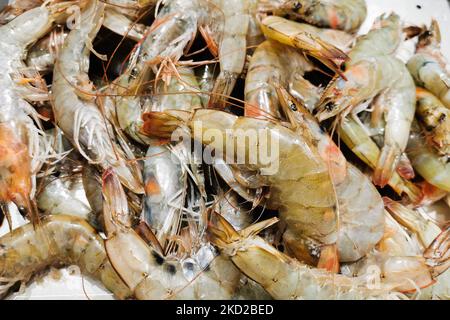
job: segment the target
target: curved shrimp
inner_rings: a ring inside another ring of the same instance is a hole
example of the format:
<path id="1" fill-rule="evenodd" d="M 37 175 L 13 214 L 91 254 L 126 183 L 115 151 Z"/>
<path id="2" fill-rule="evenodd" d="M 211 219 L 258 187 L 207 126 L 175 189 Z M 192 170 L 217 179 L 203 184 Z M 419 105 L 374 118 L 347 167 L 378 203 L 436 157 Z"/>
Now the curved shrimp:
<path id="1" fill-rule="evenodd" d="M 247 116 L 267 118 L 272 117 L 276 119 L 280 119 L 278 95 L 275 89 L 279 86 L 292 89 L 308 108 L 312 109 L 319 100 L 319 89 L 303 78 L 304 73 L 313 69 L 310 63 L 294 49 L 271 40 L 268 40 L 257 47 L 250 61 L 246 78 L 244 91 L 245 95 L 245 115 Z"/>
<path id="2" fill-rule="evenodd" d="M 364 21 L 367 15 L 367 9 L 365 0 L 302 0 L 298 1 L 286 0 L 261 0 L 261 10 L 270 12 L 276 15 L 287 15 L 291 18 L 300 19 L 318 27 L 337 29 L 352 33 L 356 32 Z"/>
<path id="3" fill-rule="evenodd" d="M 411 160 L 413 167 L 427 182 L 445 191 L 450 191 L 450 162 L 446 162 L 442 161 L 441 157 L 432 147 L 428 146 L 418 123 L 414 121 L 408 143 L 407 152 L 408 156 Z"/>
<path id="4" fill-rule="evenodd" d="M 247 47 L 246 41 L 249 24 L 249 0 L 214 0 L 218 9 L 220 9 L 220 19 L 223 24 L 218 30 L 220 39 L 218 46 L 219 50 L 218 54 L 220 62 L 220 73 L 216 79 L 209 105 L 213 107 L 224 108 L 226 103 L 226 97 L 231 94 L 238 78 L 242 72 L 244 67 L 246 57 Z"/>
<path id="5" fill-rule="evenodd" d="M 309 133 L 319 146 L 319 152 L 324 161 L 328 163 L 331 177 L 335 186 L 338 206 L 339 210 L 338 249 L 339 260 L 342 262 L 355 261 L 366 255 L 382 237 L 384 229 L 383 202 L 378 192 L 369 179 L 354 166 L 346 161 L 345 157 L 333 141 L 320 127 L 316 119 L 299 103 L 282 88 L 278 88 L 278 92 L 284 113 L 294 126 L 302 126 L 305 135 Z"/>
<path id="6" fill-rule="evenodd" d="M 440 50 L 440 45 L 441 39 L 439 27 L 437 21 L 433 19 L 430 28 L 420 36 L 417 48 L 416 54 L 408 61 L 407 66 L 417 85 L 425 88 L 431 92 L 440 99 L 443 104 L 448 108 L 450 108 L 450 82 L 449 65 L 446 59 Z"/>
<path id="7" fill-rule="evenodd" d="M 62 18 L 67 2 L 50 6 L 43 6 L 29 10 L 4 26 L 0 26 L 0 64 L 4 71 L 0 75 L 0 163 L 0 202 L 13 202 L 20 208 L 24 208 L 29 211 L 33 221 L 37 222 L 37 214 L 33 212 L 33 206 L 30 199 L 34 198 L 35 175 L 47 157 L 49 152 L 46 143 L 47 138 L 42 129 L 40 120 L 36 112 L 26 100 L 34 96 L 36 92 L 26 86 L 35 79 L 25 78 L 20 74 L 18 79 L 13 76 L 20 70 L 25 70 L 23 59 L 29 46 L 45 34 L 50 31 L 57 19 Z"/>
<path id="8" fill-rule="evenodd" d="M 89 94 L 93 87 L 88 78 L 89 56 L 89 50 L 93 50 L 91 41 L 100 28 L 104 9 L 104 5 L 98 1 L 91 1 L 82 14 L 80 28 L 73 30 L 69 33 L 55 65 L 52 88 L 53 92 L 55 117 L 57 124 L 77 148 L 80 153 L 89 161 L 98 164 L 104 168 L 111 166 L 115 167 L 121 179 L 125 186 L 137 193 L 143 193 L 141 173 L 135 161 L 128 165 L 128 160 L 135 160 L 131 150 L 124 149 L 125 144 L 119 144 L 111 140 L 112 129 L 93 100 L 95 93 Z"/>
<path id="9" fill-rule="evenodd" d="M 345 117 L 350 113 L 357 113 L 361 107 L 365 107 L 364 103 L 377 97 L 373 107 L 372 118 L 373 123 L 376 124 L 384 118 L 385 124 L 384 145 L 378 158 L 373 177 L 374 183 L 382 187 L 388 183 L 398 165 L 399 158 L 406 148 L 409 133 L 415 110 L 415 88 L 413 80 L 403 62 L 392 56 L 401 40 L 402 31 L 399 16 L 392 14 L 386 17 L 382 15 L 375 23 L 371 31 L 366 35 L 359 38 L 349 55 L 350 59 L 346 64 L 346 70 L 344 74 L 347 81 L 342 78 L 337 78 L 326 88 L 319 103 L 317 116 L 320 121 L 339 115 L 339 120 Z"/>
<path id="10" fill-rule="evenodd" d="M 360 123 L 351 117 L 348 117 L 341 122 L 338 129 L 339 136 L 346 145 L 365 163 L 371 168 L 375 169 L 380 153 L 380 149 Z M 419 203 L 422 198 L 422 191 L 410 181 L 403 178 L 395 171 L 387 184 L 398 194 L 401 195 L 406 194 L 413 203 Z"/>
<path id="11" fill-rule="evenodd" d="M 105 246 L 109 259 L 117 272 L 138 299 L 231 299 L 238 287 L 240 273 L 226 257 L 220 256 L 214 258 L 214 249 L 208 246 L 203 246 L 189 258 L 181 260 L 164 257 L 154 249 L 148 246 L 131 227 L 129 220 L 128 204 L 124 192 L 120 183 L 112 170 L 107 170 L 103 176 L 104 213 L 106 234 Z"/>
<path id="12" fill-rule="evenodd" d="M 113 8 L 107 7 L 105 10 L 105 17 L 103 22 L 103 26 L 109 29 L 115 33 L 136 41 L 140 41 L 144 38 L 146 27 L 144 24 L 136 23 L 125 15 L 117 10 Z"/>
<path id="13" fill-rule="evenodd" d="M 45 2 L 41 0 L 12 0 L 14 1 L 9 1 L 7 5 L 3 7 L 0 13 L 0 26 L 8 23 L 12 20 L 24 13 L 30 10 L 40 6 Z"/>
<path id="14" fill-rule="evenodd" d="M 339 74 L 342 74 L 340 67 L 348 58 L 344 52 L 351 43 L 353 37 L 342 31 L 326 29 L 320 29 L 310 25 L 299 23 L 275 16 L 268 16 L 261 21 L 261 27 L 264 35 L 268 38 L 296 48 L 302 50 L 304 54 L 316 58 L 333 71 Z"/>
<path id="15" fill-rule="evenodd" d="M 421 88 L 416 88 L 417 106 L 416 115 L 421 125 L 426 131 L 426 136 L 438 152 L 443 155 L 443 162 L 450 157 L 450 108 L 444 106 L 440 100 L 431 93 L 426 90 Z"/>
<path id="16" fill-rule="evenodd" d="M 31 67 L 35 69 L 41 73 L 45 73 L 49 72 L 53 69 L 55 60 L 57 56 L 59 50 L 64 42 L 65 38 L 67 37 L 68 31 L 58 28 L 56 28 L 47 35 L 32 46 L 28 52 L 26 63 L 29 67 Z"/>
<path id="17" fill-rule="evenodd" d="M 317 142 L 312 140 L 298 132 L 287 128 L 279 124 L 259 119 L 244 117 L 238 117 L 222 111 L 203 109 L 197 109 L 193 114 L 174 112 L 144 114 L 144 124 L 143 131 L 150 135 L 170 136 L 177 126 L 187 124 L 193 134 L 193 139 L 206 145 L 212 145 L 216 153 L 228 157 L 226 160 L 236 164 L 237 159 L 229 158 L 229 151 L 237 149 L 233 155 L 245 155 L 245 159 L 251 159 L 238 164 L 237 168 L 253 171 L 256 177 L 257 189 L 261 184 L 270 187 L 270 198 L 267 203 L 268 207 L 279 210 L 281 219 L 285 222 L 287 229 L 285 233 L 288 247 L 292 246 L 293 254 L 312 263 L 317 262 L 334 267 L 337 262 L 336 246 L 337 236 L 337 214 L 335 193 L 326 163 L 322 159 L 318 151 Z M 252 157 L 256 154 L 262 155 L 262 149 L 267 147 L 268 141 L 272 141 L 273 147 L 278 149 L 273 151 L 273 159 L 264 159 L 260 156 Z M 251 144 L 239 140 L 242 136 L 243 131 L 254 135 L 250 138 Z M 155 122 L 165 122 L 165 126 L 161 129 L 154 126 Z M 217 137 L 202 133 L 209 132 L 219 135 Z M 191 116 L 190 120 L 182 117 Z M 257 149 L 250 150 L 253 146 Z"/>
<path id="18" fill-rule="evenodd" d="M 176 63 L 183 54 L 185 49 L 194 38 L 198 27 L 205 20 L 207 9 L 199 5 L 199 0 L 179 0 L 169 1 L 165 0 L 163 7 L 152 24 L 148 29 L 144 38 L 136 47 L 131 56 L 126 71 L 115 82 L 115 90 L 119 96 L 115 102 L 117 119 L 121 129 L 125 131 L 132 139 L 141 144 L 149 144 L 148 139 L 139 133 L 141 125 L 141 115 L 147 99 L 144 94 L 150 89 L 148 82 L 153 74 L 158 75 L 161 68 L 167 68 L 173 73 L 174 69 L 171 63 Z"/>
<path id="19" fill-rule="evenodd" d="M 395 286 L 383 284 L 378 288 L 371 288 L 366 279 L 349 277 L 335 274 L 319 269 L 312 268 L 293 259 L 275 249 L 268 242 L 255 235 L 258 231 L 276 222 L 276 218 L 258 223 L 238 232 L 224 219 L 217 215 L 217 222 L 209 228 L 211 241 L 220 248 L 223 253 L 231 257 L 232 261 L 244 274 L 258 283 L 275 299 L 291 300 L 302 299 L 386 299 L 407 298 L 403 295 L 395 292 Z"/>
<path id="20" fill-rule="evenodd" d="M 131 296 L 131 292 L 114 270 L 107 257 L 102 239 L 85 220 L 71 216 L 60 215 L 43 217 L 40 225 L 35 227 L 31 224 L 27 224 L 0 238 L 0 296 L 6 295 L 11 287 L 18 282 L 26 283 L 33 277 L 52 266 L 64 266 L 77 265 L 87 275 L 98 280 L 118 298 L 123 299 Z"/>

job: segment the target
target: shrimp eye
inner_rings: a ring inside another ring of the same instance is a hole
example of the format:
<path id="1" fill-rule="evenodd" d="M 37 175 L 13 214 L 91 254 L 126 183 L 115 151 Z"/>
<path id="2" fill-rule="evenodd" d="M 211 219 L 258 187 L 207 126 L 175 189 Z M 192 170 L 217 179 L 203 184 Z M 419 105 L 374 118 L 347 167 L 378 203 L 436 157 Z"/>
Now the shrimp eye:
<path id="1" fill-rule="evenodd" d="M 290 104 L 290 109 L 293 111 L 297 111 L 297 108 L 295 104 L 293 103 Z"/>

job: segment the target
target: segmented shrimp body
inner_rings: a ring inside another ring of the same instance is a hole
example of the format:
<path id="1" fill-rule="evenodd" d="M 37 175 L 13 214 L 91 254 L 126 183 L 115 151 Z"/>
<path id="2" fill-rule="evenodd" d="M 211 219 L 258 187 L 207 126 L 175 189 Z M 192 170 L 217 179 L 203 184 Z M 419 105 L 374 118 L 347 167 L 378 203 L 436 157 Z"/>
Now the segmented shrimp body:
<path id="1" fill-rule="evenodd" d="M 316 58 L 333 71 L 337 73 L 341 73 L 340 67 L 348 58 L 344 51 L 348 48 L 352 41 L 352 36 L 342 31 L 327 29 L 321 29 L 307 24 L 294 22 L 278 16 L 269 16 L 261 20 L 261 27 L 264 34 L 267 38 L 274 40 L 301 50 L 304 54 Z"/>
<path id="2" fill-rule="evenodd" d="M 261 10 L 265 11 L 269 11 L 276 15 L 287 15 L 291 18 L 295 18 L 300 19 L 318 27 L 325 28 L 339 29 L 348 32 L 356 32 L 367 16 L 367 9 L 365 0 L 302 0 L 298 1 L 286 0 L 261 0 Z"/>
<path id="3" fill-rule="evenodd" d="M 84 219 L 63 215 L 45 217 L 39 226 L 34 228 L 32 224 L 25 225 L 0 238 L 0 295 L 5 296 L 11 287 L 18 282 L 26 283 L 33 277 L 51 267 L 57 267 L 77 265 L 85 275 L 99 281 L 118 298 L 125 298 L 130 297 L 132 293 L 120 278 L 111 265 L 105 251 L 103 240 Z"/>
<path id="4" fill-rule="evenodd" d="M 442 161 L 442 158 L 434 148 L 428 145 L 417 122 L 414 121 L 408 143 L 407 153 L 415 170 L 429 183 L 443 190 L 450 191 L 450 162 Z"/>
<path id="5" fill-rule="evenodd" d="M 444 106 L 440 100 L 432 94 L 426 90 L 418 87 L 416 91 L 417 97 L 417 109 L 416 114 L 420 124 L 425 130 L 426 135 L 435 149 L 443 156 L 443 161 L 447 161 L 450 156 L 450 108 Z"/>
<path id="6" fill-rule="evenodd" d="M 350 117 L 348 117 L 342 121 L 338 129 L 339 135 L 342 140 L 352 151 L 354 153 L 371 168 L 375 168 L 380 154 L 380 150 L 377 144 L 373 140 L 367 131 L 361 124 Z M 396 172 L 394 172 L 388 183 L 397 194 L 401 195 L 406 194 L 413 203 L 419 203 L 422 197 L 422 191 L 410 181 L 407 180 L 402 177 Z"/>
<path id="7" fill-rule="evenodd" d="M 113 140 L 113 130 L 94 101 L 95 93 L 88 78 L 89 58 L 89 50 L 93 47 L 91 42 L 101 25 L 104 8 L 104 4 L 97 1 L 92 1 L 82 14 L 80 28 L 72 30 L 68 35 L 55 66 L 53 77 L 53 87 L 54 107 L 56 122 L 61 129 L 77 148 L 80 153 L 88 160 L 105 168 L 111 166 L 115 167 L 122 182 L 130 189 L 138 193 L 143 193 L 141 174 L 136 162 L 131 161 L 128 165 L 127 160 L 135 158 L 130 151 L 124 149 L 124 144 L 120 145 Z"/>
<path id="8" fill-rule="evenodd" d="M 29 198 L 33 198 L 33 190 L 35 175 L 46 159 L 45 135 L 40 128 L 41 124 L 36 112 L 26 100 L 33 97 L 36 93 L 31 86 L 27 87 L 28 81 L 33 79 L 25 78 L 21 73 L 26 67 L 23 59 L 26 55 L 26 51 L 30 45 L 49 31 L 60 13 L 57 9 L 62 7 L 47 7 L 43 6 L 27 11 L 9 23 L 0 27 L 0 63 L 3 71 L 0 75 L 0 152 L 1 156 L 0 163 L 0 202 L 7 202 L 14 201 L 19 207 L 31 210 Z"/>
<path id="9" fill-rule="evenodd" d="M 317 143 L 319 152 L 322 158 L 328 165 L 331 178 L 335 187 L 339 214 L 338 240 L 337 244 L 339 261 L 344 262 L 355 261 L 363 257 L 370 252 L 382 237 L 384 230 L 384 206 L 381 197 L 369 178 L 358 169 L 346 160 L 341 151 L 326 132 L 321 129 L 317 120 L 302 104 L 298 102 L 283 89 L 278 88 L 278 92 L 283 112 L 292 123 L 292 125 L 301 127 L 304 135 L 309 134 Z"/>
<path id="10" fill-rule="evenodd" d="M 227 96 L 231 94 L 238 78 L 243 70 L 246 57 L 247 47 L 246 43 L 250 17 L 249 14 L 249 8 L 250 4 L 248 0 L 214 0 L 217 8 L 220 12 L 216 14 L 220 17 L 220 25 L 217 29 L 218 47 L 219 51 L 218 54 L 220 62 L 220 73 L 216 80 L 210 101 L 210 106 L 219 107 L 224 107 L 226 102 Z"/>
<path id="11" fill-rule="evenodd" d="M 438 22 L 432 19 L 431 27 L 422 35 L 420 37 L 417 48 L 416 54 L 408 61 L 407 66 L 417 85 L 425 88 L 434 94 L 448 108 L 450 108 L 450 79 L 449 66 L 448 62 L 441 52 L 440 47 L 441 37 Z"/>
<path id="12" fill-rule="evenodd" d="M 172 74 L 174 71 L 170 63 L 176 63 L 183 54 L 185 49 L 195 36 L 199 25 L 205 21 L 207 11 L 205 7 L 200 4 L 198 0 L 175 0 L 171 1 L 163 1 L 164 6 L 159 12 L 154 22 L 148 29 L 144 38 L 136 47 L 132 54 L 126 70 L 116 81 L 115 90 L 119 96 L 115 101 L 117 118 L 120 127 L 135 141 L 144 144 L 151 143 L 139 132 L 142 125 L 141 117 L 146 101 L 145 93 L 148 93 L 151 86 L 149 82 L 153 75 L 157 76 L 157 80 L 168 71 Z"/>
<path id="13" fill-rule="evenodd" d="M 215 139 L 208 135 L 202 136 L 204 132 L 211 130 L 222 136 L 223 145 L 216 142 L 213 146 L 217 153 L 225 156 L 227 150 L 234 150 L 238 148 L 236 154 L 245 155 L 245 159 L 249 159 L 251 153 L 255 163 L 245 162 L 236 166 L 246 171 L 252 172 L 256 179 L 250 179 L 250 183 L 255 183 L 252 188 L 257 188 L 263 185 L 270 187 L 270 200 L 266 203 L 268 207 L 279 210 L 281 218 L 287 227 L 286 238 L 287 246 L 291 246 L 294 254 L 313 263 L 317 262 L 322 246 L 330 248 L 330 255 L 322 254 L 321 258 L 338 261 L 334 251 L 337 238 L 337 217 L 336 200 L 332 182 L 328 171 L 328 167 L 319 154 L 316 143 L 301 134 L 282 125 L 264 120 L 246 117 L 238 117 L 228 113 L 215 110 L 197 109 L 189 120 L 183 119 L 168 123 L 165 128 L 169 134 L 179 125 L 186 123 L 193 133 L 192 138 L 209 146 Z M 154 121 L 163 121 L 174 117 L 168 112 L 163 114 L 151 113 L 144 114 L 144 131 L 148 134 L 163 134 L 163 132 L 156 132 L 153 125 Z M 275 151 L 275 157 L 266 163 L 262 156 L 254 158 L 256 153 L 262 154 L 260 149 L 267 146 L 268 141 L 277 141 L 278 147 L 274 145 L 279 152 Z M 257 139 L 250 144 L 238 142 L 242 133 L 250 130 L 257 133 L 261 129 L 268 140 L 264 142 L 258 139 L 264 139 L 256 133 L 252 139 Z M 236 159 L 227 159 L 232 163 L 236 163 Z M 201 124 L 201 130 L 194 127 Z M 251 152 L 251 146 L 257 148 Z"/>
<path id="14" fill-rule="evenodd" d="M 382 240 L 377 245 L 375 250 L 359 261 L 351 265 L 346 266 L 343 270 L 344 275 L 350 273 L 354 276 L 366 276 L 372 271 L 376 271 L 381 278 L 381 282 L 395 284 L 396 290 L 406 293 L 413 293 L 420 289 L 418 293 L 422 293 L 422 289 L 435 285 L 436 281 L 445 281 L 445 274 L 448 262 L 440 261 L 442 253 L 434 252 L 436 260 L 430 259 L 430 252 L 435 250 L 433 243 L 441 237 L 441 230 L 430 221 L 426 221 L 419 213 L 405 207 L 385 197 L 386 207 L 391 214 L 385 212 L 385 222 L 386 230 Z M 404 227 L 408 229 L 409 233 L 405 231 Z"/>
<path id="15" fill-rule="evenodd" d="M 277 221 L 270 220 L 259 223 L 238 232 L 222 218 L 218 217 L 218 222 L 209 229 L 211 241 L 220 248 L 223 253 L 230 256 L 235 265 L 246 275 L 258 283 L 275 299 L 287 299 L 291 300 L 302 299 L 343 299 L 347 300 L 358 299 L 388 299 L 407 298 L 403 295 L 395 292 L 392 287 L 384 284 L 374 289 L 369 286 L 366 279 L 349 277 L 335 274 L 320 269 L 312 268 L 291 258 L 277 250 L 264 240 L 254 234 L 261 229 Z"/>
<path id="16" fill-rule="evenodd" d="M 335 79 L 324 92 L 318 107 L 318 119 L 322 121 L 337 115 L 342 118 L 347 115 L 360 105 L 377 97 L 373 104 L 372 120 L 375 125 L 384 118 L 385 123 L 384 132 L 384 144 L 377 162 L 373 178 L 376 185 L 385 186 L 388 182 L 396 168 L 400 157 L 407 145 L 408 135 L 415 110 L 415 88 L 413 80 L 405 66 L 402 62 L 393 56 L 402 36 L 400 21 L 398 15 L 392 14 L 386 17 L 382 16 L 375 22 L 373 29 L 367 35 L 360 37 L 349 55 L 350 60 L 346 64 L 346 70 L 344 75 L 347 80 L 340 78 Z"/>
<path id="17" fill-rule="evenodd" d="M 29 67 L 34 68 L 38 71 L 42 73 L 46 73 L 53 70 L 55 60 L 59 49 L 62 45 L 68 33 L 68 31 L 61 29 L 55 29 L 47 35 L 32 46 L 28 52 L 26 63 Z"/>
<path id="18" fill-rule="evenodd" d="M 271 40 L 267 40 L 256 49 L 250 61 L 245 83 L 245 115 L 249 116 L 265 118 L 273 117 L 279 119 L 281 116 L 279 112 L 279 99 L 275 88 L 280 87 L 291 88 L 296 94 L 296 96 L 302 100 L 306 106 L 312 109 L 320 98 L 319 89 L 303 78 L 304 73 L 312 70 L 311 64 L 301 55 L 292 48 Z"/>
<path id="19" fill-rule="evenodd" d="M 228 259 L 221 255 L 216 257 L 212 246 L 205 244 L 188 257 L 184 259 L 165 257 L 144 242 L 132 228 L 130 223 L 127 200 L 119 181 L 112 170 L 107 170 L 103 177 L 104 215 L 107 238 L 105 244 L 108 257 L 115 269 L 133 293 L 136 298 L 145 300 L 150 299 L 229 299 L 235 295 L 239 286 L 240 273 Z"/>

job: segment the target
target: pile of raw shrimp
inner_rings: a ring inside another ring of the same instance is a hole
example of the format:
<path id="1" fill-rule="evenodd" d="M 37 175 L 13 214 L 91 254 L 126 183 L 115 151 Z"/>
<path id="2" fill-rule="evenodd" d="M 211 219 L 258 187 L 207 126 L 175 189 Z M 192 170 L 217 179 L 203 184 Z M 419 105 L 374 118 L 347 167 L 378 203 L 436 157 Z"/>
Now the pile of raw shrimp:
<path id="1" fill-rule="evenodd" d="M 440 27 L 434 19 L 430 25 L 406 25 L 395 12 L 380 15 L 366 35 L 355 36 L 367 13 L 365 0 L 290 1 L 282 0 L 90 0 L 70 1 L 12 0 L 0 13 L 0 196 L 2 225 L 11 229 L 0 238 L 0 296 L 7 297 L 55 267 L 77 266 L 85 276 L 100 283 L 120 299 L 450 299 L 450 229 L 447 221 L 450 211 L 450 68 L 440 50 Z M 21 216 L 28 222 L 20 227 L 13 226 L 14 216 Z M 430 215 L 432 206 L 440 206 L 442 215 Z"/>

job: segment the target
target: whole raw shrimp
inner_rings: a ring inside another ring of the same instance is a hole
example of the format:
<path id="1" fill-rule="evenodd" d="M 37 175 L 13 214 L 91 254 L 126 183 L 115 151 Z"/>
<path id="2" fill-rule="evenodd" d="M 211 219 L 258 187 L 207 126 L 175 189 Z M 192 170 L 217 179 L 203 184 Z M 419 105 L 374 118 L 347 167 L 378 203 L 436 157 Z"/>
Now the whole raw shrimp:
<path id="1" fill-rule="evenodd" d="M 339 258 L 341 262 L 355 261 L 369 253 L 381 238 L 384 231 L 384 220 L 383 216 L 384 208 L 382 198 L 368 177 L 346 160 L 340 149 L 335 144 L 328 134 L 322 130 L 314 116 L 300 103 L 282 88 L 277 89 L 284 115 L 292 122 L 292 126 L 300 126 L 304 133 L 311 135 L 313 139 L 317 141 L 319 152 L 324 161 L 328 164 L 330 175 L 335 186 L 339 215 L 338 241 L 337 245 Z"/>
<path id="2" fill-rule="evenodd" d="M 111 263 L 137 299 L 230 299 L 236 292 L 239 286 L 240 273 L 228 259 L 220 255 L 215 258 L 214 249 L 208 244 L 202 245 L 187 257 L 181 259 L 162 256 L 158 251 L 147 245 L 132 228 L 130 223 L 127 200 L 121 185 L 115 174 L 112 170 L 107 170 L 103 176 L 104 216 L 107 238 L 105 242 L 106 251 Z"/>
<path id="3" fill-rule="evenodd" d="M 291 300 L 304 299 L 353 299 L 357 300 L 366 299 L 390 299 L 407 298 L 403 295 L 395 292 L 395 285 L 383 284 L 378 288 L 371 288 L 367 280 L 362 278 L 354 278 L 335 274 L 319 269 L 313 268 L 287 256 L 276 249 L 263 239 L 256 235 L 260 230 L 276 222 L 276 218 L 258 223 L 238 232 L 224 219 L 216 214 L 216 222 L 209 228 L 211 241 L 220 248 L 223 254 L 230 256 L 232 261 L 244 274 L 258 283 L 275 299 Z"/>
<path id="4" fill-rule="evenodd" d="M 450 162 L 442 161 L 442 156 L 432 147 L 428 145 L 420 127 L 416 121 L 414 121 L 409 138 L 407 150 L 407 153 L 415 170 L 429 183 L 445 191 L 450 191 Z"/>
<path id="5" fill-rule="evenodd" d="M 446 231 L 442 231 L 440 227 L 431 219 L 418 209 L 414 210 L 404 206 L 387 198 L 384 198 L 386 207 L 391 214 L 400 224 L 406 228 L 418 238 L 422 250 L 429 250 L 425 254 L 425 258 L 428 258 L 429 254 L 432 250 L 433 246 L 438 245 L 440 239 L 444 236 Z M 426 289 L 422 290 L 420 298 L 427 297 L 427 294 L 430 298 L 449 299 L 450 297 L 450 277 L 450 270 L 442 272 L 442 270 L 434 273 L 442 273 L 434 279 L 436 282 Z M 443 261 L 439 261 L 431 266 L 444 268 L 448 267 L 448 262 Z"/>
<path id="6" fill-rule="evenodd" d="M 327 165 L 318 152 L 317 142 L 302 134 L 276 123 L 265 120 L 246 117 L 240 117 L 221 111 L 205 109 L 197 109 L 193 114 L 171 110 L 164 113 L 145 113 L 143 131 L 150 135 L 159 136 L 167 138 L 179 126 L 187 124 L 193 135 L 193 139 L 208 146 L 214 141 L 213 147 L 216 154 L 225 155 L 225 160 L 235 164 L 237 160 L 227 153 L 238 148 L 234 156 L 241 155 L 249 159 L 251 153 L 254 161 L 239 163 L 236 168 L 252 172 L 256 179 L 250 179 L 254 189 L 266 185 L 271 189 L 267 207 L 279 210 L 280 216 L 287 228 L 285 235 L 288 240 L 287 246 L 291 248 L 295 256 L 313 263 L 318 260 L 319 264 L 333 269 L 338 262 L 336 246 L 338 221 L 335 194 Z M 269 140 L 274 149 L 273 159 L 262 159 L 262 149 L 268 147 Z M 241 138 L 242 132 L 250 131 L 253 135 L 250 143 L 236 141 Z M 258 130 L 262 132 L 268 138 L 262 138 L 258 134 Z M 164 126 L 155 127 L 155 123 L 164 123 Z M 217 134 L 220 138 L 212 136 L 206 132 Z"/>
<path id="7" fill-rule="evenodd" d="M 4 203 L 12 201 L 19 207 L 29 211 L 32 219 L 36 223 L 37 215 L 30 199 L 34 198 L 35 175 L 49 155 L 46 136 L 42 129 L 40 120 L 36 112 L 25 99 L 29 100 L 40 97 L 42 93 L 38 91 L 31 84 L 37 79 L 25 77 L 21 72 L 25 71 L 26 67 L 22 59 L 26 56 L 26 51 L 31 44 L 51 30 L 55 20 L 62 17 L 67 6 L 67 2 L 61 4 L 37 7 L 26 12 L 7 24 L 0 27 L 0 61 L 3 71 L 0 75 L 0 175 L 0 201 Z"/>
<path id="8" fill-rule="evenodd" d="M 319 103 L 317 116 L 320 122 L 337 115 L 339 119 L 345 118 L 351 112 L 355 113 L 368 106 L 363 104 L 377 97 L 372 106 L 372 120 L 375 125 L 384 118 L 385 124 L 384 145 L 378 158 L 373 177 L 374 183 L 383 187 L 388 183 L 397 167 L 400 156 L 405 150 L 408 139 L 408 135 L 415 110 L 415 88 L 413 80 L 403 62 L 394 57 L 395 51 L 402 38 L 402 31 L 399 17 L 395 14 L 379 17 L 371 30 L 367 35 L 359 37 L 354 47 L 349 54 L 350 60 L 346 63 L 344 75 L 347 80 L 343 78 L 335 78 L 324 92 Z"/>
<path id="9" fill-rule="evenodd" d="M 431 93 L 426 90 L 421 88 L 416 88 L 417 106 L 416 115 L 419 122 L 424 129 L 427 138 L 435 149 L 443 156 L 443 161 L 447 161 L 450 156 L 450 108 L 444 106 L 440 100 Z"/>
<path id="10" fill-rule="evenodd" d="M 287 15 L 291 18 L 297 18 L 319 27 L 337 29 L 349 32 L 356 32 L 365 19 L 367 14 L 367 9 L 365 0 L 302 0 L 298 1 L 286 0 L 260 0 L 260 6 L 262 11 L 268 11 L 276 15 Z"/>
<path id="11" fill-rule="evenodd" d="M 139 133 L 141 125 L 141 116 L 147 99 L 144 93 L 149 92 L 151 76 L 156 75 L 157 79 L 169 69 L 169 76 L 174 74 L 175 69 L 173 64 L 177 62 L 183 54 L 185 49 L 194 38 L 200 24 L 204 23 L 207 11 L 205 6 L 200 5 L 199 0 L 174 0 L 172 1 L 163 1 L 164 6 L 158 13 L 154 22 L 148 29 L 144 37 L 138 44 L 132 54 L 126 70 L 116 81 L 114 91 L 120 96 L 116 98 L 115 104 L 117 119 L 120 126 L 133 140 L 143 144 L 150 143 L 147 138 Z M 164 79 L 170 81 L 170 76 Z"/>
<path id="12" fill-rule="evenodd" d="M 300 54 L 294 49 L 271 40 L 268 40 L 257 47 L 250 61 L 245 83 L 245 115 L 254 117 L 258 116 L 264 118 L 280 118 L 278 96 L 276 88 L 280 86 L 292 89 L 308 108 L 313 109 L 314 105 L 319 101 L 320 95 L 319 89 L 303 78 L 304 73 L 313 69 L 313 66 Z"/>
<path id="13" fill-rule="evenodd" d="M 98 1 L 91 1 L 82 13 L 80 27 L 71 31 L 67 37 L 54 68 L 52 89 L 54 102 L 54 108 L 56 123 L 77 148 L 80 153 L 89 161 L 105 168 L 111 166 L 115 167 L 122 182 L 127 187 L 137 193 L 143 193 L 141 173 L 131 151 L 126 149 L 126 143 L 120 144 L 114 141 L 112 136 L 113 130 L 95 103 L 95 93 L 89 80 L 88 74 L 89 62 L 89 52 L 92 48 L 92 41 L 101 25 L 104 8 L 104 4 Z"/>
<path id="14" fill-rule="evenodd" d="M 27 283 L 33 278 L 52 266 L 60 267 L 64 266 L 77 265 L 84 274 L 99 281 L 117 297 L 123 299 L 128 297 L 132 294 L 111 265 L 106 254 L 103 240 L 85 220 L 76 217 L 64 215 L 43 217 L 40 225 L 35 227 L 30 223 L 16 229 L 0 238 L 0 296 L 5 296 L 11 287 L 18 282 Z"/>
<path id="15" fill-rule="evenodd" d="M 220 63 L 220 73 L 216 80 L 209 103 L 210 106 L 222 108 L 225 107 L 226 99 L 232 92 L 238 78 L 243 70 L 245 62 L 247 49 L 247 43 L 246 43 L 250 17 L 249 14 L 250 4 L 250 0 L 212 0 L 216 7 L 213 17 L 213 22 L 216 24 L 213 37 L 217 39 L 218 45 L 218 55 Z M 219 22 L 217 23 L 217 17 Z"/>
<path id="16" fill-rule="evenodd" d="M 436 20 L 432 20 L 430 28 L 419 37 L 416 54 L 408 61 L 407 66 L 417 85 L 425 88 L 434 94 L 448 108 L 450 108 L 450 79 L 449 66 L 448 62 L 440 50 L 441 35 L 440 34 L 439 26 Z"/>
<path id="17" fill-rule="evenodd" d="M 268 38 L 299 49 L 306 55 L 316 58 L 333 71 L 337 73 L 342 74 L 340 67 L 348 58 L 344 51 L 348 48 L 353 40 L 352 36 L 342 31 L 327 29 L 321 29 L 307 24 L 294 22 L 278 16 L 269 16 L 261 20 L 261 27 L 264 35 Z"/>

